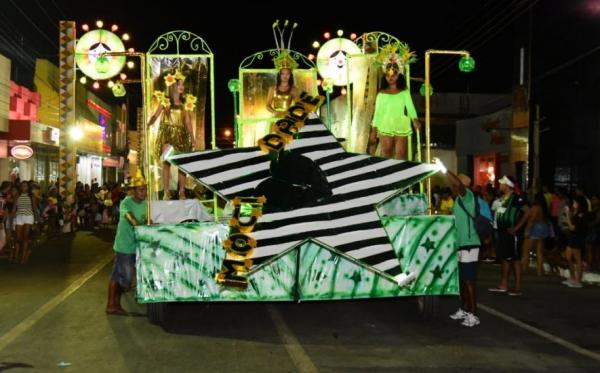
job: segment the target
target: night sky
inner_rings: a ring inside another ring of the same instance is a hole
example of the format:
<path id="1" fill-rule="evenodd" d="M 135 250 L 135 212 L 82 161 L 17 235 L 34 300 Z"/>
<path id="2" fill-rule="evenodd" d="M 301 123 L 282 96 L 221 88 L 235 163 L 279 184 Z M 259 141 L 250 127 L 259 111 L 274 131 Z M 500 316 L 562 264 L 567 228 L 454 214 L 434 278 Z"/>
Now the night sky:
<path id="1" fill-rule="evenodd" d="M 2 53 L 21 45 L 24 59 L 41 56 L 57 61 L 57 36 L 59 19 L 75 20 L 79 24 L 92 23 L 100 18 L 108 25 L 115 23 L 131 34 L 133 40 L 127 45 L 143 51 L 161 34 L 176 29 L 189 30 L 204 38 L 215 54 L 217 103 L 221 109 L 226 99 L 229 108 L 226 80 L 236 77 L 238 64 L 245 57 L 257 51 L 275 47 L 270 24 L 276 19 L 289 19 L 299 23 L 292 45 L 293 49 L 308 53 L 312 51 L 311 44 L 313 40 L 321 40 L 323 32 L 344 29 L 347 36 L 351 31 L 360 34 L 375 30 L 387 32 L 408 43 L 421 58 L 412 69 L 413 76 L 423 76 L 423 54 L 426 49 L 469 49 L 476 60 L 477 68 L 473 75 L 460 74 L 455 67 L 456 59 L 436 56 L 432 62 L 433 83 L 436 91 L 509 92 L 513 83 L 513 72 L 518 45 L 527 46 L 529 18 L 528 9 L 533 6 L 532 16 L 536 37 L 535 43 L 551 44 L 557 42 L 557 48 L 545 48 L 539 67 L 541 71 L 558 64 L 569 56 L 565 53 L 587 48 L 593 44 L 592 40 L 577 42 L 576 29 L 598 29 L 596 18 L 600 16 L 600 1 L 552 0 L 488 0 L 389 2 L 373 2 L 371 6 L 356 6 L 343 12 L 349 15 L 340 16 L 340 2 L 287 3 L 278 1 L 213 2 L 214 11 L 190 11 L 185 2 L 156 3 L 150 6 L 137 2 L 118 1 L 22 0 L 0 0 L 3 5 L 0 17 L 0 29 L 4 35 L 0 41 Z M 204 2 L 195 2 L 200 8 Z M 16 64 L 25 64 L 17 58 Z"/>
<path id="2" fill-rule="evenodd" d="M 400 6 L 399 2 L 375 2 L 369 7 L 354 7 L 343 11 L 349 15 L 340 16 L 339 4 L 318 2 L 294 3 L 288 6 L 282 1 L 215 2 L 211 5 L 217 9 L 210 13 L 200 10 L 193 13 L 185 6 L 186 2 L 158 3 L 151 6 L 142 6 L 140 2 L 113 1 L 21 0 L 0 0 L 4 5 L 0 25 L 5 36 L 20 45 L 22 37 L 24 55 L 41 56 L 57 61 L 58 19 L 73 19 L 79 24 L 88 23 L 92 26 L 96 19 L 101 19 L 108 25 L 115 23 L 120 26 L 120 31 L 128 31 L 133 38 L 127 45 L 145 51 L 160 34 L 177 29 L 189 30 L 204 38 L 215 54 L 218 114 L 230 114 L 231 99 L 226 87 L 227 80 L 236 77 L 238 65 L 243 58 L 257 51 L 274 48 L 271 25 L 276 18 L 299 22 L 291 47 L 307 54 L 313 51 L 311 45 L 314 40 L 322 40 L 322 34 L 326 31 L 334 32 L 339 29 L 360 34 L 370 31 L 385 31 L 408 43 L 422 59 L 412 69 L 413 76 L 423 76 L 423 52 L 430 48 L 457 49 L 469 47 L 477 62 L 477 70 L 470 76 L 461 75 L 455 67 L 456 60 L 437 56 L 432 63 L 434 87 L 438 91 L 450 91 L 507 92 L 511 89 L 513 48 L 512 42 L 515 26 L 527 17 L 527 10 L 532 1 L 419 1 Z M 204 2 L 194 2 L 201 7 Z"/>
<path id="3" fill-rule="evenodd" d="M 189 30 L 204 38 L 215 55 L 217 126 L 230 125 L 232 120 L 232 100 L 227 88 L 227 80 L 237 77 L 237 68 L 243 58 L 261 50 L 275 48 L 270 25 L 276 18 L 299 22 L 291 48 L 306 53 L 313 52 L 311 41 L 322 40 L 322 32 L 340 29 L 359 34 L 371 31 L 384 31 L 406 42 L 417 52 L 420 59 L 411 70 L 413 76 L 423 77 L 423 54 L 426 49 L 468 49 L 478 64 L 473 74 L 461 74 L 456 67 L 457 59 L 435 56 L 432 61 L 432 83 L 436 92 L 510 93 L 518 75 L 518 49 L 532 44 L 532 100 L 542 104 L 546 127 L 557 126 L 566 120 L 556 105 L 578 115 L 581 97 L 593 102 L 599 90 L 596 49 L 600 44 L 600 0 L 494 0 L 370 2 L 344 10 L 343 17 L 339 8 L 344 2 L 286 2 L 278 1 L 212 2 L 213 11 L 191 11 L 186 1 L 160 3 L 115 1 L 25 0 L 0 0 L 0 52 L 14 61 L 13 78 L 20 84 L 31 86 L 32 62 L 35 57 L 42 57 L 57 61 L 58 19 L 75 20 L 79 25 L 101 19 L 108 25 L 116 23 L 133 37 L 129 45 L 144 52 L 160 34 L 177 29 Z M 576 88 L 581 96 L 577 101 L 570 95 L 564 96 L 559 93 Z M 581 121 L 588 123 L 599 115 L 589 111 Z M 135 90 L 128 87 L 133 106 L 137 105 Z M 554 131 L 551 143 L 560 136 L 560 131 Z M 107 100 L 114 100 L 110 94 L 99 94 Z M 193 2 L 200 7 L 205 2 Z"/>

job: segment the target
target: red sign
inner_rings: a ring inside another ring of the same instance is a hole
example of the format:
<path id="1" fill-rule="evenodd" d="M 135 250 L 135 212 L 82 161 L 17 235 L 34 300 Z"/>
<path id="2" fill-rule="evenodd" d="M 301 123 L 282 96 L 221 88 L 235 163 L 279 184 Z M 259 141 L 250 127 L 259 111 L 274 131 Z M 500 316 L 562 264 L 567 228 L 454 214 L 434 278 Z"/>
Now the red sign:
<path id="1" fill-rule="evenodd" d="M 30 147 L 26 145 L 17 145 L 11 148 L 11 155 L 15 158 L 24 160 L 30 158 L 33 154 L 33 149 Z"/>
<path id="2" fill-rule="evenodd" d="M 96 111 L 101 114 L 108 118 L 112 118 L 112 113 L 95 102 L 90 99 L 88 99 L 87 102 L 86 102 L 88 106 Z"/>

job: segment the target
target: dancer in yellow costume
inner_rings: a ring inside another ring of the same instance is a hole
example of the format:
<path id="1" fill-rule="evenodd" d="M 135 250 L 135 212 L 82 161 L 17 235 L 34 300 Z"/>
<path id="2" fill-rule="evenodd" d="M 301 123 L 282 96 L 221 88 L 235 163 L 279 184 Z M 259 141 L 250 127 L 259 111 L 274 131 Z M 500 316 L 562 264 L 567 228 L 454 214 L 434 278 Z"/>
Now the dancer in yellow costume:
<path id="1" fill-rule="evenodd" d="M 276 87 L 270 87 L 267 98 L 267 109 L 276 117 L 284 117 L 286 114 L 289 107 L 298 99 L 299 95 L 298 91 L 294 84 L 293 74 L 291 68 L 281 68 L 278 73 L 277 78 L 277 83 Z"/>
<path id="2" fill-rule="evenodd" d="M 298 68 L 298 63 L 294 60 L 290 54 L 290 45 L 293 32 L 297 25 L 297 23 L 292 24 L 287 47 L 285 45 L 283 38 L 285 30 L 288 25 L 287 19 L 282 29 L 279 26 L 279 20 L 273 24 L 273 28 L 277 49 L 277 55 L 274 59 L 274 63 L 278 73 L 276 86 L 269 89 L 267 100 L 267 109 L 277 118 L 284 117 L 288 110 L 299 97 L 299 93 L 297 89 L 294 85 L 293 69 Z"/>
<path id="3" fill-rule="evenodd" d="M 155 112 L 151 117 L 149 123 L 151 126 L 160 116 L 160 121 L 155 144 L 154 151 L 156 159 L 159 159 L 168 146 L 172 146 L 176 152 L 191 152 L 195 146 L 192 124 L 192 113 L 195 109 L 196 97 L 190 94 L 185 94 L 185 76 L 181 71 L 177 70 L 173 73 L 169 73 L 164 76 L 165 91 L 155 90 L 153 96 L 159 104 Z M 171 199 L 169 188 L 170 178 L 170 163 L 163 161 L 162 173 L 163 195 L 163 199 L 167 200 Z M 185 199 L 185 174 L 179 171 L 178 176 L 178 195 L 179 199 Z"/>

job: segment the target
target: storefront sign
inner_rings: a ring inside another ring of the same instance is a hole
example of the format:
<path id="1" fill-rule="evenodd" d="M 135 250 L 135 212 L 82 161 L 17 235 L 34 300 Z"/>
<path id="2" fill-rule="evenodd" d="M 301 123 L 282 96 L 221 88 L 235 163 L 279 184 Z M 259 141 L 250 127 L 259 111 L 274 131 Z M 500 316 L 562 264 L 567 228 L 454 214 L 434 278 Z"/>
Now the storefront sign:
<path id="1" fill-rule="evenodd" d="M 33 149 L 29 146 L 25 145 L 17 145 L 11 148 L 11 155 L 15 158 L 24 160 L 29 158 L 32 157 L 33 153 Z"/>
<path id="2" fill-rule="evenodd" d="M 50 128 L 50 140 L 53 142 L 58 143 L 59 141 L 60 134 L 60 130 L 56 128 Z"/>
<path id="3" fill-rule="evenodd" d="M 37 143 L 49 145 L 54 146 L 59 146 L 60 134 L 60 130 L 56 128 L 40 123 L 36 122 L 31 122 L 31 141 Z"/>
<path id="4" fill-rule="evenodd" d="M 76 145 L 79 152 L 84 152 L 96 154 L 103 154 L 103 148 L 102 127 L 88 120 L 83 118 L 79 118 L 76 128 L 80 130 L 83 135 L 81 138 L 76 141 Z"/>
<path id="5" fill-rule="evenodd" d="M 90 99 L 87 99 L 86 103 L 89 107 L 108 118 L 112 118 L 112 113 L 107 109 L 101 106 L 97 103 Z"/>
<path id="6" fill-rule="evenodd" d="M 116 168 L 120 167 L 120 164 L 119 159 L 111 158 L 103 158 L 102 161 L 102 166 L 105 167 L 112 167 Z"/>

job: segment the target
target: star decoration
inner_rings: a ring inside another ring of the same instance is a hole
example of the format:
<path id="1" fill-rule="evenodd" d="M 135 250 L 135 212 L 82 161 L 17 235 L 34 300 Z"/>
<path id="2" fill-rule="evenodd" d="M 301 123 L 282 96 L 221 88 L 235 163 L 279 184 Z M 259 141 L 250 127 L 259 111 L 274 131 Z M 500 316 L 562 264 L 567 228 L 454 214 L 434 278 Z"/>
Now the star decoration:
<path id="1" fill-rule="evenodd" d="M 258 242 L 252 254 L 253 272 L 270 259 L 304 243 L 309 239 L 326 248 L 350 257 L 357 263 L 391 280 L 402 273 L 402 269 L 378 214 L 375 209 L 378 204 L 411 185 L 437 172 L 436 165 L 403 161 L 347 152 L 316 115 L 310 114 L 292 142 L 285 146 L 285 151 L 295 156 L 302 156 L 317 166 L 324 177 L 330 194 L 320 199 L 318 194 L 309 204 L 286 210 L 263 212 L 253 232 L 249 234 Z M 206 187 L 227 200 L 237 197 L 258 197 L 255 187 L 272 177 L 273 166 L 270 157 L 258 147 L 210 150 L 184 154 L 166 154 L 165 158 L 185 173 L 195 178 Z M 301 170 L 288 170 L 288 172 L 299 174 Z M 271 199 L 267 196 L 267 207 Z M 429 249 L 434 247 L 431 241 Z"/>
<path id="2" fill-rule="evenodd" d="M 428 253 L 433 250 L 435 249 L 435 241 L 430 240 L 430 239 L 428 236 L 425 242 L 426 243 L 424 243 L 420 245 L 426 249 Z"/>
<path id="3" fill-rule="evenodd" d="M 443 271 L 438 264 L 434 269 L 435 270 L 430 271 L 433 275 L 433 280 L 437 279 L 442 277 L 443 273 Z"/>
<path id="4" fill-rule="evenodd" d="M 152 250 L 152 256 L 156 257 L 161 249 L 160 243 L 161 242 L 157 240 L 153 240 L 147 243 L 147 247 Z"/>
<path id="5" fill-rule="evenodd" d="M 351 281 L 352 279 L 356 285 L 357 284 L 362 280 L 362 278 L 359 271 L 355 271 L 351 277 L 350 276 Z"/>

